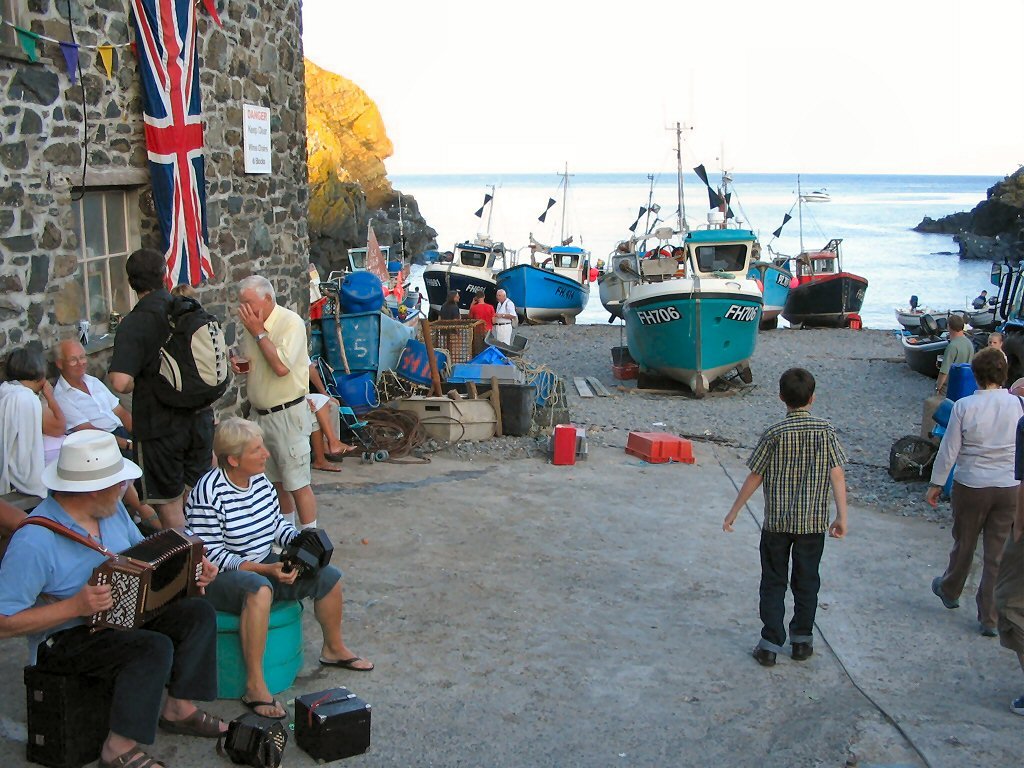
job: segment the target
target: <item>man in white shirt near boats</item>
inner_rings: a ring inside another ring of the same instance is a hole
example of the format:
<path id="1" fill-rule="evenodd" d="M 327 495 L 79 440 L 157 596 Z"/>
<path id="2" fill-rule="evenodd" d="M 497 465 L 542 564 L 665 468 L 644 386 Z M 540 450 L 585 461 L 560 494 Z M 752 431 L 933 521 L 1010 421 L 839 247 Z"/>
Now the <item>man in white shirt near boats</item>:
<path id="1" fill-rule="evenodd" d="M 515 304 L 507 297 L 506 290 L 498 289 L 496 293 L 497 304 L 493 322 L 493 332 L 495 340 L 504 344 L 511 344 L 514 324 L 517 318 Z"/>

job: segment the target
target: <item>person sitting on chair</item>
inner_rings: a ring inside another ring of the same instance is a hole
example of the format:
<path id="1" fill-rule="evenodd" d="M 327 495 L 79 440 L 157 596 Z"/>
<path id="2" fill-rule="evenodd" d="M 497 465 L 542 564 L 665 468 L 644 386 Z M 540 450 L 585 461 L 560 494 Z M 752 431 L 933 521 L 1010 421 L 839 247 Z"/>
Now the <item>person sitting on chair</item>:
<path id="1" fill-rule="evenodd" d="M 210 604 L 199 598 L 184 598 L 173 602 L 138 630 L 89 629 L 84 618 L 113 607 L 112 586 L 88 584 L 95 568 L 107 559 L 100 552 L 39 525 L 22 525 L 12 537 L 0 569 L 0 637 L 27 636 L 31 664 L 58 675 L 96 675 L 114 682 L 109 722 L 110 729 L 101 751 L 100 768 L 161 768 L 163 764 L 146 755 L 138 745 L 154 743 L 157 727 L 166 732 L 216 738 L 227 730 L 225 722 L 198 709 L 191 700 L 212 701 L 216 696 L 216 615 Z M 42 481 L 53 492 L 29 516 L 50 519 L 117 552 L 143 540 L 120 500 L 128 484 L 142 475 L 140 467 L 123 457 L 112 434 L 97 430 L 83 430 L 66 437 L 56 461 L 43 469 Z M 217 571 L 204 557 L 199 586 L 206 587 Z"/>
<path id="2" fill-rule="evenodd" d="M 234 416 L 219 423 L 213 442 L 219 465 L 200 479 L 187 500 L 185 511 L 190 529 L 205 542 L 210 559 L 221 568 L 220 576 L 207 588 L 206 597 L 218 611 L 239 615 L 247 682 L 241 702 L 260 716 L 282 719 L 288 715 L 284 707 L 271 696 L 262 670 L 272 603 L 313 598 L 315 615 L 324 635 L 319 661 L 321 665 L 370 672 L 374 665 L 353 653 L 344 642 L 342 632 L 343 598 L 340 570 L 330 565 L 318 571 L 316 575 L 299 579 L 297 570 L 288 571 L 272 549 L 272 545 L 286 546 L 299 534 L 296 528 L 282 517 L 274 488 L 263 473 L 269 454 L 263 443 L 262 429 L 256 424 Z"/>

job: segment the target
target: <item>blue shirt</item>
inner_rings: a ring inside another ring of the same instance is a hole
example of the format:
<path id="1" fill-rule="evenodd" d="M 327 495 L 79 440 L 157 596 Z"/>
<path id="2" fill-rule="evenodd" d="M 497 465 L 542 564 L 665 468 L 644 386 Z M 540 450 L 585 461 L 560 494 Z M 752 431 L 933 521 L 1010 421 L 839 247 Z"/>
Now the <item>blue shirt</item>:
<path id="1" fill-rule="evenodd" d="M 104 555 L 86 546 L 40 526 L 30 525 L 18 530 L 12 538 L 0 568 L 0 615 L 10 616 L 30 608 L 73 597 L 86 583 L 96 567 L 106 559 Z M 99 520 L 102 543 L 111 552 L 119 552 L 141 541 L 143 537 L 119 500 L 114 516 Z M 36 507 L 30 516 L 49 518 L 88 538 L 89 533 L 72 518 L 51 495 Z M 28 636 L 30 664 L 36 664 L 36 650 L 40 642 L 57 632 L 85 623 L 85 617 L 78 617 L 38 634 Z"/>

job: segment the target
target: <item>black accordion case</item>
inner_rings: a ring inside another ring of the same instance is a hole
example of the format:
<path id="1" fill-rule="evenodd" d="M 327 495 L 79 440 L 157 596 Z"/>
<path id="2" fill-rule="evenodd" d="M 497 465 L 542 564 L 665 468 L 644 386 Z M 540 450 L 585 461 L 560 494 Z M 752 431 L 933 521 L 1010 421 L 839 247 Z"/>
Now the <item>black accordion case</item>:
<path id="1" fill-rule="evenodd" d="M 314 759 L 332 761 L 364 753 L 370 747 L 371 706 L 346 688 L 339 687 L 295 697 L 295 742 Z"/>
<path id="2" fill-rule="evenodd" d="M 31 762 L 54 768 L 78 768 L 99 758 L 102 745 L 109 731 L 109 715 L 113 690 L 113 682 L 103 678 L 59 674 L 45 671 L 35 666 L 24 668 L 27 704 L 27 759 Z"/>

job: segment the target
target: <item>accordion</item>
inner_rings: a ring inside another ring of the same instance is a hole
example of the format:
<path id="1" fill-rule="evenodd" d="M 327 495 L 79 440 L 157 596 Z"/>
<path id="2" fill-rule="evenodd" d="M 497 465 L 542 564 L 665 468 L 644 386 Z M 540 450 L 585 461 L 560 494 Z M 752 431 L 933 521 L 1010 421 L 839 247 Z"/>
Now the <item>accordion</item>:
<path id="1" fill-rule="evenodd" d="M 262 717 L 252 713 L 247 713 L 228 723 L 228 731 L 219 738 L 216 749 L 220 755 L 229 757 L 233 763 L 247 765 L 256 768 L 278 768 L 282 761 L 284 750 L 288 740 L 288 732 L 279 720 Z"/>
<path id="2" fill-rule="evenodd" d="M 166 606 L 177 598 L 199 594 L 198 582 L 202 572 L 203 544 L 201 539 L 174 529 L 167 529 L 149 537 L 98 566 L 88 582 L 94 585 L 110 585 L 113 605 L 110 609 L 92 615 L 88 623 L 95 628 L 135 629 L 161 612 Z"/>
<path id="3" fill-rule="evenodd" d="M 329 565 L 334 549 L 333 545 L 325 531 L 317 528 L 301 530 L 296 537 L 286 546 L 281 555 L 281 561 L 288 571 L 297 570 L 299 578 L 304 578 L 313 576 L 321 569 Z"/>

